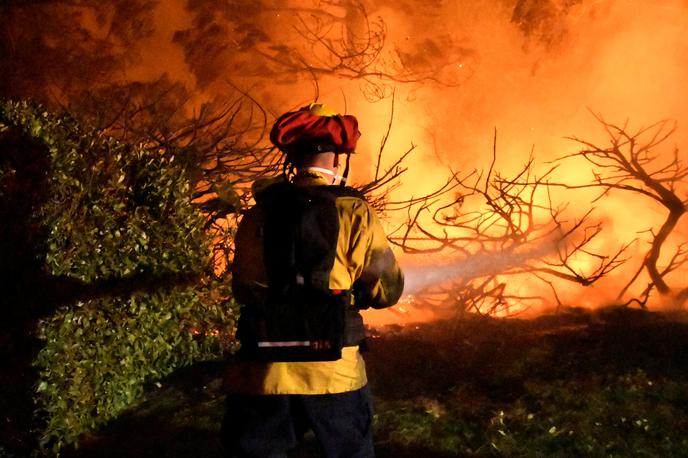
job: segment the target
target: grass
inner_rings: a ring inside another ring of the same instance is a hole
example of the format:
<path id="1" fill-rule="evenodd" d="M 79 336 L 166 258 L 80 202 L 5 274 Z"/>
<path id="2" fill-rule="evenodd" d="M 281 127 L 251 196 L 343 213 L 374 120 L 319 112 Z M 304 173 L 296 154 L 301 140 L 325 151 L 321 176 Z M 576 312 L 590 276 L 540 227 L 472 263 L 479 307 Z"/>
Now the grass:
<path id="1" fill-rule="evenodd" d="M 685 436 L 686 426 L 686 407 L 685 383 L 662 379 L 653 381 L 642 370 L 631 374 L 618 376 L 592 376 L 570 381 L 552 381 L 535 380 L 527 383 L 523 395 L 510 404 L 493 402 L 488 399 L 475 403 L 476 397 L 465 392 L 459 392 L 435 398 L 418 398 L 408 401 L 382 402 L 378 414 L 378 437 L 382 435 L 386 443 L 425 448 L 429 454 L 440 456 L 632 456 L 685 456 L 688 451 L 688 440 Z"/>
<path id="2" fill-rule="evenodd" d="M 530 321 L 473 319 L 422 327 L 416 332 L 426 345 L 417 347 L 408 333 L 385 337 L 386 343 L 398 350 L 390 355 L 403 355 L 403 359 L 373 360 L 371 370 L 377 373 L 376 383 L 384 387 L 378 407 L 377 437 L 383 449 L 423 448 L 425 456 L 620 456 L 688 456 L 688 355 L 682 351 L 688 341 L 688 326 L 669 317 L 632 310 L 611 309 L 598 313 L 577 312 Z M 393 388 L 395 373 L 415 375 Z"/>
<path id="3" fill-rule="evenodd" d="M 385 330 L 371 338 L 371 351 L 365 355 L 376 403 L 376 447 L 379 457 L 512 456 L 516 457 L 627 456 L 688 456 L 688 324 L 682 315 L 665 315 L 626 309 L 611 309 L 598 312 L 573 311 L 534 320 L 494 319 L 472 316 L 461 320 Z M 65 451 L 67 457 L 221 457 L 216 435 L 223 409 L 220 363 L 204 363 L 177 372 L 159 387 L 151 386 L 143 402 L 94 435 L 85 438 L 79 450 Z M 292 455 L 299 457 L 319 456 L 312 436 Z"/>

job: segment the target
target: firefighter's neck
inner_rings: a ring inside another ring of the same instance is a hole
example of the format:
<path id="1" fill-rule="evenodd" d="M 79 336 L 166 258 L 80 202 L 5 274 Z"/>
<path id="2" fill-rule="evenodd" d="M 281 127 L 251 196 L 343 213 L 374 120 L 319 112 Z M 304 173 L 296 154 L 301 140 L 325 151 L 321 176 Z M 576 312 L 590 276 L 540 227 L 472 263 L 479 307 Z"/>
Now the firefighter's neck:
<path id="1" fill-rule="evenodd" d="M 305 158 L 298 168 L 299 172 L 309 172 L 307 171 L 318 172 L 327 175 L 331 178 L 331 184 L 334 184 L 337 180 L 343 178 L 337 174 L 338 166 L 338 158 L 336 154 L 331 152 L 311 155 Z"/>

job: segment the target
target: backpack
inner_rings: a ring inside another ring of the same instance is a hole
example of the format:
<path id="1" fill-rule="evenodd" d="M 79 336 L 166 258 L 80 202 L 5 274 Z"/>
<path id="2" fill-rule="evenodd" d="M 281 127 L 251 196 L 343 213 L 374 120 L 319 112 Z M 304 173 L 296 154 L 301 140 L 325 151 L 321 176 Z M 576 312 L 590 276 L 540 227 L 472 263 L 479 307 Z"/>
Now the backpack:
<path id="1" fill-rule="evenodd" d="M 366 338 L 362 319 L 354 305 L 352 291 L 330 291 L 329 280 L 335 258 L 339 231 L 339 221 L 336 198 L 345 195 L 363 198 L 356 190 L 336 186 L 297 187 L 287 182 L 271 185 L 257 197 L 257 206 L 261 206 L 264 214 L 263 236 L 264 260 L 268 282 L 267 294 L 257 303 L 247 304 L 242 308 L 237 335 L 242 345 L 240 354 L 246 359 L 273 361 L 324 361 L 340 359 L 343 346 L 359 344 Z"/>

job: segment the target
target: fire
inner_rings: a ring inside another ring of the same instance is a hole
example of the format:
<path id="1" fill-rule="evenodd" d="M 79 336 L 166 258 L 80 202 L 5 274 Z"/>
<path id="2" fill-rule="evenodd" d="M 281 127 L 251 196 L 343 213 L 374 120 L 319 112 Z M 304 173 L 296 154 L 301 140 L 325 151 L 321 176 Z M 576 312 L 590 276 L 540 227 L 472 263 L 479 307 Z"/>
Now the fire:
<path id="1" fill-rule="evenodd" d="M 414 295 L 406 294 L 401 299 L 398 304 L 387 309 L 383 309 L 379 310 L 369 309 L 362 312 L 366 324 L 373 328 L 383 328 L 386 326 L 411 326 L 421 322 L 430 321 L 443 318 L 447 318 L 452 315 L 451 310 L 438 308 L 428 308 L 418 304 Z"/>
<path id="2" fill-rule="evenodd" d="M 359 118 L 363 135 L 353 162 L 352 180 L 359 183 L 372 179 L 382 137 L 392 122 L 381 165 L 383 169 L 391 165 L 398 155 L 415 145 L 415 150 L 404 165 L 408 168 L 392 198 L 401 200 L 433 191 L 450 170 L 488 169 L 491 163 L 493 130 L 497 128 L 496 167 L 508 177 L 522 165 L 532 150 L 536 160 L 534 173 L 545 171 L 547 161 L 573 152 L 580 146 L 565 137 L 569 135 L 606 143 L 602 129 L 587 109 L 603 114 L 606 119 L 622 122 L 627 118 L 642 125 L 667 117 L 682 119 L 688 96 L 676 88 L 688 73 L 678 56 L 688 52 L 688 47 L 682 39 L 686 7 L 677 2 L 635 2 L 631 5 L 607 2 L 581 2 L 554 24 L 562 34 L 550 43 L 538 42 L 535 34 L 524 38 L 522 31 L 510 20 L 511 12 L 490 2 L 474 2 L 470 5 L 446 6 L 434 16 L 416 15 L 412 20 L 399 9 L 367 5 L 369 15 L 379 14 L 388 26 L 388 44 L 396 45 L 406 60 L 440 62 L 442 45 L 449 54 L 459 41 L 467 50 L 452 68 L 466 72 L 464 77 L 453 74 L 455 85 L 395 85 L 394 114 L 388 101 L 371 104 L 358 92 L 359 82 L 326 77 L 319 81 L 320 99 L 336 106 L 345 104 L 346 110 Z M 605 230 L 589 249 L 599 249 L 637 238 L 639 234 L 661 222 L 662 214 L 653 202 L 618 193 L 596 203 L 595 217 Z M 638 262 L 618 271 L 593 292 L 555 279 L 568 304 L 594 306 L 615 300 L 606 290 L 618 289 L 637 266 Z M 365 312 L 370 323 L 424 321 L 447 313 L 420 307 L 410 294 L 391 310 Z M 535 204 L 547 207 L 550 199 L 568 205 L 571 219 L 582 216 L 576 210 L 590 208 L 599 190 L 555 190 L 537 197 Z M 556 180 L 571 183 L 591 183 L 594 179 L 588 163 L 572 161 L 556 170 Z M 501 278 L 514 292 L 527 297 L 543 296 L 549 287 L 525 274 L 517 277 Z M 575 255 L 568 264 L 574 272 L 588 272 L 595 267 L 595 258 Z M 287 106 L 296 106 L 310 100 L 310 86 L 296 86 Z M 406 259 L 405 266 L 435 267 L 438 260 Z M 385 221 L 390 231 L 401 224 L 406 215 L 389 215 Z M 643 251 L 634 245 L 633 259 L 641 258 Z M 437 53 L 419 42 L 439 44 Z M 538 306 L 524 304 L 523 309 L 553 307 L 544 303 Z M 686 132 L 679 132 L 678 145 L 686 138 Z M 283 111 L 284 105 L 271 107 L 277 112 Z M 342 9 L 340 15 L 353 14 Z M 661 32 L 654 26 L 661 22 Z"/>
<path id="3" fill-rule="evenodd" d="M 352 161 L 352 182 L 361 184 L 374 178 L 378 150 L 391 123 L 380 168 L 390 167 L 398 156 L 414 146 L 392 199 L 401 200 L 431 192 L 452 172 L 464 173 L 491 168 L 495 128 L 497 132 L 495 170 L 511 177 L 534 152 L 533 175 L 543 175 L 555 158 L 576 152 L 581 146 L 566 137 L 573 136 L 607 146 L 610 140 L 591 111 L 614 123 L 640 127 L 666 118 L 678 120 L 678 129 L 660 152 L 669 156 L 677 145 L 680 159 L 686 157 L 688 130 L 684 126 L 688 96 L 681 86 L 688 79 L 686 25 L 688 6 L 680 0 L 625 1 L 598 0 L 529 2 L 479 0 L 471 2 L 437 2 L 348 0 L 335 4 L 312 0 L 255 2 L 250 8 L 216 8 L 212 2 L 175 2 L 161 2 L 130 24 L 140 36 L 131 43 L 117 43 L 129 56 L 116 81 L 152 81 L 164 74 L 189 89 L 188 111 L 200 108 L 204 102 L 246 92 L 260 104 L 268 117 L 317 99 L 358 117 L 363 135 Z M 601 190 L 554 188 L 535 197 L 535 206 L 565 205 L 569 222 L 595 206 L 592 218 L 603 227 L 588 249 L 599 250 L 630 243 L 625 255 L 630 260 L 587 289 L 563 280 L 553 280 L 566 304 L 595 306 L 619 300 L 615 295 L 642 266 L 649 242 L 666 215 L 652 198 L 616 191 L 592 204 Z M 437 318 L 446 312 L 422 307 L 416 290 L 391 310 L 365 312 L 370 322 L 411 322 Z M 80 18 L 97 39 L 107 40 L 117 20 L 127 23 L 117 12 L 84 8 Z M 527 297 L 543 297 L 550 287 L 526 272 L 515 276 L 497 276 L 511 291 Z M 561 183 L 594 183 L 590 163 L 567 160 L 551 177 Z M 687 236 L 684 218 L 662 249 L 659 264 L 666 267 Z M 367 46 L 380 54 L 347 59 L 346 50 L 359 44 L 368 29 L 378 39 Z M 399 254 L 408 270 L 437 268 L 438 257 L 409 257 Z M 595 270 L 597 259 L 575 255 L 568 263 L 574 273 Z M 384 221 L 390 232 L 405 222 L 406 213 L 387 214 Z M 678 267 L 671 275 L 680 288 L 687 269 Z M 454 209 L 459 214 L 475 210 L 469 203 Z M 676 183 L 678 195 L 685 195 L 686 183 Z M 457 261 L 470 262 L 472 252 Z M 294 68 L 301 62 L 307 63 L 298 73 Z M 384 70 L 387 78 L 376 78 Z"/>

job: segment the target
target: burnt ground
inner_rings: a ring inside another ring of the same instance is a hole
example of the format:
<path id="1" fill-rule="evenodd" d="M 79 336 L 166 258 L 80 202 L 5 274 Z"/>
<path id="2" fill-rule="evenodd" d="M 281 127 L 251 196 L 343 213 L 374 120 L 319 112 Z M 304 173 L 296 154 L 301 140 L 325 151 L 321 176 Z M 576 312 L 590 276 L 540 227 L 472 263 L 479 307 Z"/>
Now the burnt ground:
<path id="1" fill-rule="evenodd" d="M 622 374 L 641 371 L 648 378 L 685 380 L 688 369 L 688 319 L 685 314 L 661 314 L 632 309 L 608 309 L 595 312 L 573 310 L 532 320 L 499 319 L 471 316 L 458 320 L 387 329 L 374 335 L 370 342 L 370 351 L 365 354 L 371 386 L 378 406 L 383 409 L 414 399 L 422 403 L 445 396 L 458 396 L 467 412 L 506 409 L 525 395 L 530 380 L 553 381 L 584 379 L 601 374 Z M 66 450 L 64 456 L 76 458 L 99 457 L 221 457 L 217 434 L 223 410 L 221 386 L 222 363 L 213 362 L 198 364 L 181 370 L 147 391 L 145 400 L 96 433 L 84 439 L 78 450 Z M 384 425 L 376 437 L 376 449 L 379 457 L 434 457 L 463 455 L 407 440 Z M 292 455 L 298 457 L 320 456 L 311 436 Z M 495 454 L 479 446 L 475 455 Z M 679 405 L 680 412 L 688 412 L 688 405 Z"/>

